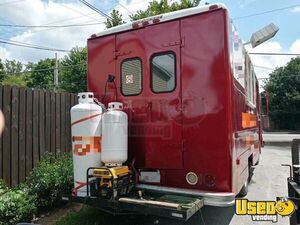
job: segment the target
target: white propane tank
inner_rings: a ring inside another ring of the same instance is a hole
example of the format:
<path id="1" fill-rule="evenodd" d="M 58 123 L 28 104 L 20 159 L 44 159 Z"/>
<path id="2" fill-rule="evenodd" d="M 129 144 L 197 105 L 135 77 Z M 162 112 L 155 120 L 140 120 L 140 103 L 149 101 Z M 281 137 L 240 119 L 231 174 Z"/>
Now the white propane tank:
<path id="1" fill-rule="evenodd" d="M 127 152 L 128 146 L 128 118 L 126 113 L 122 111 L 123 109 L 123 104 L 119 102 L 112 102 L 108 104 L 108 111 L 103 114 L 102 121 L 102 149 L 101 158 L 102 162 L 108 165 L 120 165 L 126 161 L 128 156 L 128 150 Z"/>
<path id="2" fill-rule="evenodd" d="M 79 103 L 71 108 L 71 121 L 72 143 L 73 159 L 74 179 L 74 183 L 73 196 L 86 196 L 86 172 L 89 167 L 97 167 L 101 166 L 101 159 L 100 155 L 101 149 L 101 120 L 103 111 L 105 110 L 104 107 L 94 103 L 94 97 L 93 93 L 89 92 L 85 92 L 83 93 L 79 93 L 78 96 Z"/>

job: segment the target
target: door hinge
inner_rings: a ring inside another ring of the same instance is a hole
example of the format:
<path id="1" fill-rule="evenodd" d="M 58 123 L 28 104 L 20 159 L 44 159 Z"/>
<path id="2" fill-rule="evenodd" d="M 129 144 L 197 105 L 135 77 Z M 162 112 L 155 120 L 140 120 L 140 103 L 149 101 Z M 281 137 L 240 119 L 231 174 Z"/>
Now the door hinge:
<path id="1" fill-rule="evenodd" d="M 184 152 L 185 150 L 185 140 L 182 140 L 181 143 L 181 151 Z"/>
<path id="2" fill-rule="evenodd" d="M 162 44 L 162 47 L 176 46 L 179 45 L 181 47 L 185 46 L 184 45 L 184 37 L 179 40 L 169 42 L 165 43 Z"/>
<path id="3" fill-rule="evenodd" d="M 132 51 L 131 50 L 127 51 L 120 51 L 116 50 L 114 51 L 113 51 L 115 59 L 120 56 L 129 55 Z"/>

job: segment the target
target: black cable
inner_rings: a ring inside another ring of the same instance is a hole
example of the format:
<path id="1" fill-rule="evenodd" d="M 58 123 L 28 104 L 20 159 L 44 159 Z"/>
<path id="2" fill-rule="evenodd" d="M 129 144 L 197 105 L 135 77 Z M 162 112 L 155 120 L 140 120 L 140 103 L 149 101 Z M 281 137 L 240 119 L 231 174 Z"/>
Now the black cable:
<path id="1" fill-rule="evenodd" d="M 101 102 L 103 102 L 104 98 L 105 98 L 107 93 L 107 89 L 108 79 L 105 84 L 105 88 L 104 95 L 101 99 Z"/>
<path id="2" fill-rule="evenodd" d="M 247 54 L 256 55 L 269 55 L 284 56 L 300 56 L 300 53 L 268 53 L 256 52 L 250 53 L 250 52 Z"/>
<path id="3" fill-rule="evenodd" d="M 0 43 L 11 45 L 17 46 L 21 47 L 30 48 L 41 50 L 51 51 L 60 52 L 71 52 L 67 50 L 59 49 L 52 48 L 41 46 L 37 46 L 25 43 L 23 44 L 16 43 L 9 41 L 11 42 L 7 41 L 1 41 L 0 39 Z"/>
<path id="4" fill-rule="evenodd" d="M 247 15 L 234 18 L 233 19 L 233 20 L 237 20 L 247 18 L 256 16 L 261 15 L 262 15 L 278 11 L 280 11 L 296 7 L 300 6 L 300 4 L 296 4 L 298 5 L 292 5 L 287 7 L 279 8 L 271 10 L 261 12 Z"/>
<path id="5" fill-rule="evenodd" d="M 72 27 L 88 26 L 99 25 L 105 23 L 103 22 L 98 22 L 96 23 L 91 23 L 79 24 L 75 24 L 59 25 L 23 25 L 7 24 L 0 24 L 0 27 L 8 27 L 25 28 L 55 28 Z"/>
<path id="6" fill-rule="evenodd" d="M 82 0 L 78 0 L 81 2 L 85 5 L 91 9 L 95 11 L 101 15 L 107 18 L 108 19 L 112 19 L 111 17 L 99 9 L 87 2 L 88 1 Z"/>
<path id="7" fill-rule="evenodd" d="M 117 87 L 114 79 L 113 84 L 114 82 L 115 94 L 115 101 L 117 101 Z"/>
<path id="8" fill-rule="evenodd" d="M 29 46 L 31 46 L 41 48 L 51 48 L 49 47 L 41 46 L 39 45 L 31 44 L 23 42 L 13 40 L 2 38 L 0 36 L 0 41 L 3 41 L 15 44 L 15 43 L 18 44 Z"/>

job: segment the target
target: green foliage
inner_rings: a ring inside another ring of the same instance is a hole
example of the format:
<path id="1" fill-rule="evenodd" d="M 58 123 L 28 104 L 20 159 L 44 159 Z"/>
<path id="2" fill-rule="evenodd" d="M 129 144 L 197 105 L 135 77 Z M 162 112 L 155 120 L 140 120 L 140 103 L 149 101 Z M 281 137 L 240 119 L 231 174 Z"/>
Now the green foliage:
<path id="1" fill-rule="evenodd" d="M 5 71 L 4 70 L 4 66 L 2 61 L 0 57 L 0 81 L 2 81 L 4 77 Z"/>
<path id="2" fill-rule="evenodd" d="M 76 212 L 71 212 L 55 224 L 56 225 L 80 225 L 99 224 L 100 220 L 101 222 L 105 216 L 105 214 L 97 209 L 96 208 L 86 207 L 81 210 L 82 211 Z"/>
<path id="3" fill-rule="evenodd" d="M 155 0 L 151 2 L 150 2 L 147 9 L 145 10 L 138 10 L 136 14 L 130 15 L 130 17 L 132 21 L 142 19 L 148 17 L 157 15 L 165 13 L 179 10 L 198 6 L 201 0 L 180 0 L 179 2 L 175 2 L 171 4 L 169 4 L 167 0 L 161 0 L 159 1 Z"/>
<path id="4" fill-rule="evenodd" d="M 23 69 L 23 65 L 22 63 L 15 60 L 8 60 L 2 61 L 0 58 L 0 82 L 3 84 L 21 86 L 26 86 L 26 82 L 24 81 L 24 77 L 22 74 Z"/>
<path id="5" fill-rule="evenodd" d="M 84 48 L 74 47 L 69 54 L 64 57 L 60 64 L 61 66 L 59 72 L 60 70 L 60 79 L 61 77 L 60 88 L 63 90 L 67 92 L 74 93 L 83 92 L 87 90 L 87 85 L 86 78 L 87 70 L 86 66 L 87 58 L 87 47 Z"/>
<path id="6" fill-rule="evenodd" d="M 119 12 L 119 11 L 114 9 L 111 14 L 110 16 L 111 18 L 112 19 L 108 18 L 105 23 L 107 29 L 108 28 L 109 28 L 120 25 L 125 23 L 122 18 L 122 16 Z"/>
<path id="7" fill-rule="evenodd" d="M 137 224 L 137 222 L 135 221 L 139 221 L 138 225 L 139 224 L 151 224 L 148 217 L 142 216 L 131 216 L 121 215 L 115 216 L 101 211 L 96 208 L 88 207 L 84 207 L 78 212 L 71 212 L 60 220 L 54 225 L 93 225 L 104 224 L 102 225 L 111 224 L 117 224 L 128 225 Z"/>
<path id="8" fill-rule="evenodd" d="M 265 99 L 267 99 L 266 92 L 264 91 L 260 93 L 260 113 L 264 115 L 267 114 L 267 108 L 266 104 L 267 100 Z"/>
<path id="9" fill-rule="evenodd" d="M 32 88 L 49 89 L 53 89 L 54 85 L 54 75 L 55 59 L 52 59 L 48 58 L 46 59 L 40 60 L 37 64 L 31 63 L 28 64 L 26 69 L 33 72 L 28 72 L 27 81 L 27 86 Z"/>
<path id="10" fill-rule="evenodd" d="M 35 199 L 32 196 L 28 195 L 28 190 L 26 189 L 9 189 L 5 186 L 4 182 L 0 181 L 0 225 L 14 225 L 20 222 L 29 222 L 33 219 L 33 215 L 36 211 L 36 208 L 34 202 Z"/>
<path id="11" fill-rule="evenodd" d="M 4 70 L 7 75 L 19 75 L 20 71 L 21 73 L 23 69 L 23 64 L 21 62 L 14 60 L 5 60 L 4 65 Z"/>
<path id="12" fill-rule="evenodd" d="M 47 209 L 51 208 L 57 205 L 60 201 L 63 194 L 70 194 L 73 187 L 73 168 L 72 159 L 70 154 L 62 154 L 56 157 L 56 158 L 50 154 L 46 154 L 43 158 L 33 170 L 28 180 L 29 194 L 36 197 L 36 205 L 39 211 L 43 211 Z"/>
<path id="13" fill-rule="evenodd" d="M 270 75 L 270 79 L 266 82 L 265 86 L 265 90 L 269 92 L 269 107 L 271 120 L 276 124 L 276 128 L 283 129 L 289 129 L 300 130 L 300 66 L 300 56 L 289 61 L 286 66 L 275 69 Z"/>
<path id="14" fill-rule="evenodd" d="M 20 76 L 12 75 L 9 75 L 5 76 L 1 83 L 3 85 L 8 85 L 21 87 L 25 87 L 27 86 L 26 82 L 26 78 L 25 75 L 18 75 Z"/>

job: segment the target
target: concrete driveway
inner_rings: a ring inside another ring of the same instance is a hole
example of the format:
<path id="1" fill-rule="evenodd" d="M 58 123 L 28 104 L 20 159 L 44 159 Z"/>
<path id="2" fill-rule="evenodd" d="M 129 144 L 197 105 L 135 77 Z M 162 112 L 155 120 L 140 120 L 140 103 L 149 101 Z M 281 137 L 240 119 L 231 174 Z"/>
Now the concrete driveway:
<path id="1" fill-rule="evenodd" d="M 278 197 L 282 197 L 287 196 L 287 188 L 286 179 L 289 174 L 289 169 L 280 165 L 283 164 L 290 164 L 291 162 L 290 147 L 287 145 L 282 147 L 276 146 L 267 146 L 263 148 L 259 165 L 255 166 L 254 174 L 250 183 L 248 195 L 245 197 L 249 200 L 269 200 L 274 201 Z M 235 207 L 221 208 L 211 207 L 205 206 L 202 211 L 193 216 L 190 220 L 184 223 L 182 222 L 166 220 L 161 218 L 156 221 L 153 217 L 154 224 L 164 224 L 173 225 L 177 224 L 200 225 L 263 225 L 269 224 L 282 225 L 288 225 L 288 218 L 282 218 L 280 215 L 278 223 L 266 222 L 253 222 L 250 216 L 238 216 L 234 214 Z"/>

